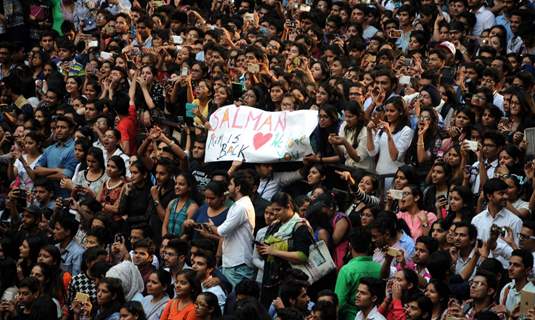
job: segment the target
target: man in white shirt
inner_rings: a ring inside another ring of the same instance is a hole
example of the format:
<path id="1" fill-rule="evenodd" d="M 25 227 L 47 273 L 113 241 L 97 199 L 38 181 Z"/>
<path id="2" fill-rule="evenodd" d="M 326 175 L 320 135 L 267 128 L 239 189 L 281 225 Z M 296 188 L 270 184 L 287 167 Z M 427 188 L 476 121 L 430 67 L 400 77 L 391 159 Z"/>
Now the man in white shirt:
<path id="1" fill-rule="evenodd" d="M 489 240 L 489 247 L 492 251 L 493 256 L 497 258 L 504 266 L 508 266 L 508 261 L 509 255 L 512 249 L 503 239 L 498 238 L 498 235 L 494 234 L 498 228 L 508 227 L 512 232 L 513 240 L 516 245 L 519 241 L 518 236 L 522 227 L 522 220 L 506 208 L 508 196 L 507 193 L 508 186 L 502 179 L 494 178 L 487 181 L 483 190 L 485 198 L 488 200 L 488 208 L 475 216 L 472 220 L 472 224 L 475 225 L 478 231 L 478 239 L 485 241 Z"/>
<path id="2" fill-rule="evenodd" d="M 222 272 L 234 288 L 242 279 L 253 279 L 254 273 L 252 260 L 253 250 L 253 232 L 255 225 L 255 211 L 250 196 L 253 192 L 253 186 L 248 176 L 242 171 L 238 171 L 231 177 L 228 189 L 230 198 L 236 202 L 229 208 L 226 220 L 217 228 L 210 220 L 209 225 L 210 232 L 218 235 L 223 238 L 222 251 Z"/>
<path id="3" fill-rule="evenodd" d="M 482 0 L 469 0 L 468 2 L 472 12 L 476 15 L 476 23 L 473 29 L 473 36 L 480 36 L 483 30 L 487 29 L 491 27 L 495 24 L 495 17 L 493 13 L 485 6 Z"/>
<path id="4" fill-rule="evenodd" d="M 522 249 L 518 249 L 513 251 L 509 261 L 509 266 L 508 273 L 509 277 L 512 281 L 503 288 L 500 295 L 499 303 L 504 306 L 509 315 L 513 316 L 515 312 L 519 311 L 521 296 L 521 291 L 524 289 L 528 289 L 535 290 L 535 285 L 528 280 L 528 278 L 532 272 L 533 262 L 533 256 L 528 250 Z"/>
<path id="5" fill-rule="evenodd" d="M 212 278 L 212 274 L 216 266 L 215 258 L 212 252 L 203 250 L 199 250 L 193 258 L 192 261 L 192 268 L 196 273 L 197 277 L 201 283 L 202 291 L 205 292 L 212 292 L 217 298 L 221 311 L 223 313 L 227 295 L 223 289 L 220 285 L 213 285 L 211 286 L 207 284 Z"/>
<path id="6" fill-rule="evenodd" d="M 355 305 L 361 310 L 356 314 L 355 320 L 386 320 L 384 316 L 379 313 L 376 306 L 384 300 L 385 290 L 384 281 L 369 277 L 360 278 L 355 301 Z"/>

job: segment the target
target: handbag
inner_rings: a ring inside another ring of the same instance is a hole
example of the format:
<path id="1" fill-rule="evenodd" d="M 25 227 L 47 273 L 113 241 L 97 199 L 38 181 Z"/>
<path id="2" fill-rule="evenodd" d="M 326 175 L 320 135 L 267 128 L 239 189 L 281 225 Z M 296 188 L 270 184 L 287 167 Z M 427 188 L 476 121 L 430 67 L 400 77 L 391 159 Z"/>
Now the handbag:
<path id="1" fill-rule="evenodd" d="M 291 264 L 292 268 L 301 270 L 303 272 L 308 276 L 308 282 L 311 286 L 313 284 L 337 268 L 332 258 L 328 247 L 324 241 L 320 240 L 310 245 L 309 250 L 308 261 L 304 264 Z"/>
<path id="2" fill-rule="evenodd" d="M 48 15 L 49 6 L 34 4 L 30 6 L 30 16 L 34 21 L 39 22 L 46 20 L 46 19 Z"/>

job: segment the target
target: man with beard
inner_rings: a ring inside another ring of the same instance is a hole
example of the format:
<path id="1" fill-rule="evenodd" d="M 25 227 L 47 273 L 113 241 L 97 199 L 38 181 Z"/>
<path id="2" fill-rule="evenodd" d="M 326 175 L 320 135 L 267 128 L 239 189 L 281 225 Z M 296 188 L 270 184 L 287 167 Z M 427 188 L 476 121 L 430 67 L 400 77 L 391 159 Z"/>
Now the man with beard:
<path id="1" fill-rule="evenodd" d="M 430 236 L 421 236 L 416 239 L 415 245 L 415 250 L 412 259 L 415 265 L 415 272 L 419 275 L 420 283 L 425 284 L 431 279 L 431 275 L 427 269 L 427 265 L 429 258 L 431 254 L 438 250 L 438 241 Z"/>

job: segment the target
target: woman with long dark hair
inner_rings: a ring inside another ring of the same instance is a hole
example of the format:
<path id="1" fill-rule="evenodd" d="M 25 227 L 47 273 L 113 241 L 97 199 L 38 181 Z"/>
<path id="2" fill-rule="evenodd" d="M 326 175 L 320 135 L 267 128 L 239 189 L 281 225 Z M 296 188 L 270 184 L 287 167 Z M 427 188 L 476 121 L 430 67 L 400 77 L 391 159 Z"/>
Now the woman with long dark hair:
<path id="1" fill-rule="evenodd" d="M 391 97 L 384 104 L 384 118 L 378 117 L 369 122 L 367 126 L 368 133 L 367 138 L 367 146 L 368 152 L 371 157 L 378 155 L 378 159 L 376 167 L 377 174 L 384 175 L 394 174 L 403 163 L 398 159 L 403 159 L 407 150 L 411 144 L 413 132 L 409 125 L 408 117 L 406 113 L 403 100 L 399 97 Z M 385 179 L 385 188 L 388 189 L 392 183 L 392 179 Z"/>
<path id="2" fill-rule="evenodd" d="M 149 209 L 152 201 L 150 191 L 152 184 L 149 177 L 149 172 L 141 160 L 137 160 L 130 165 L 130 172 L 131 174 L 129 182 L 125 186 L 124 191 L 121 197 L 119 207 L 119 212 L 128 212 L 128 216 L 126 220 L 127 223 L 130 227 L 137 224 L 148 223 L 149 217 Z"/>
<path id="3" fill-rule="evenodd" d="M 162 237 L 169 233 L 185 239 L 186 234 L 185 233 L 184 223 L 187 219 L 191 219 L 199 207 L 200 197 L 197 192 L 196 181 L 192 175 L 188 173 L 180 173 L 175 178 L 175 194 L 176 198 L 169 203 L 162 225 Z"/>
<path id="4" fill-rule="evenodd" d="M 318 125 L 312 134 L 311 141 L 315 154 L 307 156 L 304 159 L 305 164 L 310 163 L 332 163 L 340 161 L 338 155 L 329 141 L 329 136 L 339 133 L 339 119 L 336 107 L 330 104 L 325 104 L 320 107 L 318 115 L 319 119 Z"/>
<path id="5" fill-rule="evenodd" d="M 449 192 L 448 205 L 448 213 L 445 219 L 446 223 L 449 225 L 460 222 L 470 222 L 474 216 L 475 210 L 475 205 L 473 195 L 471 191 L 467 187 L 456 185 L 451 188 Z"/>
<path id="6" fill-rule="evenodd" d="M 123 289 L 121 284 L 121 280 L 116 278 L 102 278 L 99 282 L 97 289 L 97 299 L 96 314 L 93 320 L 108 320 L 116 318 L 120 310 L 121 306 L 125 303 L 125 299 Z"/>
<path id="7" fill-rule="evenodd" d="M 312 238 L 305 219 L 301 218 L 295 211 L 291 196 L 283 192 L 278 192 L 272 198 L 271 207 L 278 220 L 268 227 L 263 243 L 255 245 L 258 252 L 263 258 L 265 262 L 262 283 L 261 296 L 263 305 L 269 305 L 277 297 L 278 291 L 278 287 L 281 283 L 287 271 L 291 268 L 291 264 L 304 264 L 308 259 L 309 247 L 312 243 Z"/>
<path id="8" fill-rule="evenodd" d="M 38 236 L 31 236 L 24 239 L 19 247 L 19 259 L 17 263 L 17 268 L 18 276 L 19 280 L 29 276 L 31 272 L 31 268 L 37 263 L 38 256 L 41 248 L 46 244 L 43 238 Z"/>
<path id="9" fill-rule="evenodd" d="M 190 228 L 198 224 L 208 223 L 210 221 L 216 226 L 221 225 L 226 219 L 228 211 L 228 208 L 225 203 L 226 199 L 225 192 L 228 190 L 224 182 L 212 181 L 206 187 L 204 191 L 204 203 L 196 211 L 192 218 L 185 221 L 183 226 Z M 201 228 L 194 233 L 194 237 L 198 236 L 212 240 L 218 241 L 219 237 Z"/>
<path id="10" fill-rule="evenodd" d="M 108 161 L 106 172 L 109 178 L 104 184 L 97 198 L 103 206 L 102 210 L 104 213 L 111 214 L 114 221 L 118 221 L 122 218 L 118 216 L 119 210 L 119 201 L 124 188 L 126 171 L 125 163 L 120 156 L 114 155 Z"/>
<path id="11" fill-rule="evenodd" d="M 420 112 L 417 125 L 417 131 L 414 132 L 414 136 L 405 158 L 406 162 L 415 166 L 419 178 L 423 180 L 426 176 L 433 163 L 434 159 L 440 148 L 442 141 L 439 136 L 438 119 L 436 112 L 432 107 L 423 107 Z"/>
<path id="12" fill-rule="evenodd" d="M 428 235 L 432 223 L 437 220 L 437 216 L 433 213 L 423 209 L 423 196 L 419 187 L 415 185 L 410 185 L 402 188 L 402 197 L 399 203 L 400 210 L 397 214 L 397 218 L 403 220 L 409 228 L 411 236 L 414 240 L 423 235 Z"/>
<path id="13" fill-rule="evenodd" d="M 450 291 L 448 285 L 437 279 L 431 279 L 428 283 L 425 289 L 425 296 L 429 298 L 433 305 L 431 320 L 437 320 L 442 319 L 442 317 L 445 313 L 448 306 Z"/>
<path id="14" fill-rule="evenodd" d="M 147 320 L 159 320 L 162 313 L 165 307 L 173 293 L 171 282 L 171 274 L 167 271 L 163 269 L 152 271 L 146 284 L 146 289 L 147 295 L 141 301 Z"/>
<path id="15" fill-rule="evenodd" d="M 373 159 L 369 157 L 366 147 L 367 138 L 366 121 L 365 115 L 360 106 L 355 102 L 350 101 L 345 103 L 344 112 L 344 118 L 345 120 L 340 127 L 338 136 L 329 136 L 329 142 L 332 144 L 337 146 L 336 150 L 339 155 L 345 157 L 345 166 L 360 168 L 367 171 L 372 171 L 373 167 Z"/>
<path id="16" fill-rule="evenodd" d="M 449 192 L 451 173 L 450 167 L 440 158 L 435 161 L 427 175 L 426 181 L 428 186 L 424 191 L 423 208 L 428 211 L 434 212 L 440 216 L 444 210 L 443 219 L 446 215 L 447 200 L 449 196 Z"/>
<path id="17" fill-rule="evenodd" d="M 395 172 L 392 188 L 395 190 L 401 190 L 405 187 L 409 185 L 414 185 L 418 184 L 418 179 L 414 167 L 407 165 L 403 165 L 397 169 L 396 174 Z M 393 199 L 392 194 L 389 189 L 386 194 L 385 211 L 397 212 L 399 208 L 399 199 Z"/>
<path id="18" fill-rule="evenodd" d="M 219 305 L 218 300 L 216 295 L 210 292 L 203 292 L 197 296 L 197 298 L 195 301 L 195 312 L 197 320 L 218 320 L 222 319 L 222 314 L 221 309 Z"/>
<path id="19" fill-rule="evenodd" d="M 61 183 L 63 187 L 71 191 L 72 195 L 76 197 L 81 194 L 88 194 L 95 198 L 99 194 L 108 178 L 106 171 L 106 167 L 102 150 L 100 148 L 90 147 L 87 151 L 84 158 L 86 165 L 74 176 L 72 181 L 67 178 L 62 179 Z"/>
<path id="20" fill-rule="evenodd" d="M 184 270 L 177 273 L 175 281 L 175 297 L 167 303 L 161 316 L 160 320 L 185 320 L 194 319 L 195 309 L 194 303 L 197 297 L 202 291 L 201 284 L 196 276 L 196 272 L 192 270 Z"/>

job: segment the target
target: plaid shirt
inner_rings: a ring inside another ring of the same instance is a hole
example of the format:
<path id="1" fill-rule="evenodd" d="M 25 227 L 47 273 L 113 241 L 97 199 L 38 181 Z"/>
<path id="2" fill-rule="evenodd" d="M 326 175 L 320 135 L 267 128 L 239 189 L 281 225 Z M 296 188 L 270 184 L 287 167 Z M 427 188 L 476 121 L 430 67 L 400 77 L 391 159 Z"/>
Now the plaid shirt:
<path id="1" fill-rule="evenodd" d="M 88 278 L 86 274 L 83 272 L 73 277 L 69 285 L 67 296 L 67 304 L 71 304 L 75 297 L 77 292 L 85 293 L 89 295 L 92 304 L 95 305 L 96 301 L 96 287 L 95 282 Z"/>

